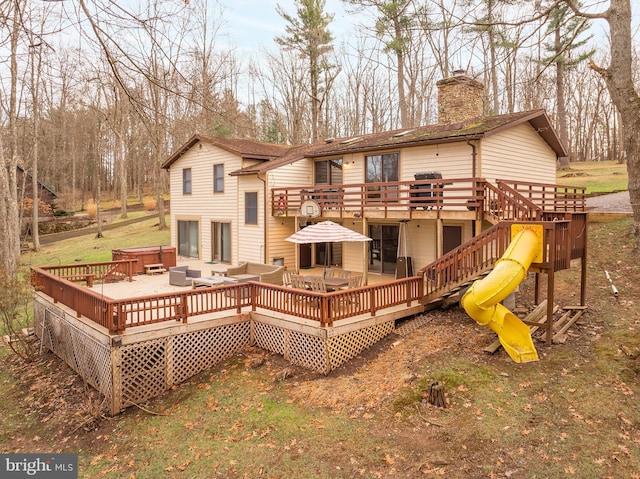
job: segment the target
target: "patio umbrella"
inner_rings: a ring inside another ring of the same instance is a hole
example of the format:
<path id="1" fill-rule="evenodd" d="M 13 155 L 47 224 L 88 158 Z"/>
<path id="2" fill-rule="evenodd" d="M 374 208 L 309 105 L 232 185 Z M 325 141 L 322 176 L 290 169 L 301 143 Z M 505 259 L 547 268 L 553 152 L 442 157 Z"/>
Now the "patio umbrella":
<path id="1" fill-rule="evenodd" d="M 349 229 L 331 221 L 322 221 L 306 227 L 293 234 L 284 240 L 298 244 L 321 243 L 344 242 L 361 242 L 370 241 L 373 239 Z M 325 255 L 325 269 L 327 265 L 328 255 Z"/>

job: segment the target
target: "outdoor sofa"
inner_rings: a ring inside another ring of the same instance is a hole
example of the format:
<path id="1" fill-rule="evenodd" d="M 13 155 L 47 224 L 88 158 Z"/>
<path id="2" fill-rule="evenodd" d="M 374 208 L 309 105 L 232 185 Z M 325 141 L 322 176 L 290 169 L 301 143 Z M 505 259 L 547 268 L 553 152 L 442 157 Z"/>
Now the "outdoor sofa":
<path id="1" fill-rule="evenodd" d="M 283 281 L 284 266 L 271 265 L 251 262 L 244 262 L 236 266 L 227 268 L 227 277 L 237 278 L 240 281 L 246 280 L 252 277 L 258 276 L 258 281 L 271 284 L 282 285 Z"/>
<path id="2" fill-rule="evenodd" d="M 175 266 L 169 268 L 169 281 L 170 285 L 181 286 L 191 286 L 193 278 L 201 278 L 201 271 L 199 270 L 192 269 L 187 266 Z"/>

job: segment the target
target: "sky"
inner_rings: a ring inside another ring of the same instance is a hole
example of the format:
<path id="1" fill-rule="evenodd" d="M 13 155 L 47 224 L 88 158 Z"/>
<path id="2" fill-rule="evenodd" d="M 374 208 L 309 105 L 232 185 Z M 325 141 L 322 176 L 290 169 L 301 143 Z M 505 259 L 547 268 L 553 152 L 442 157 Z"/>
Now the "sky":
<path id="1" fill-rule="evenodd" d="M 293 0 L 281 0 L 277 1 L 263 0 L 219 0 L 222 6 L 224 25 L 221 32 L 228 35 L 230 44 L 234 45 L 242 51 L 251 52 L 258 51 L 262 48 L 272 49 L 275 45 L 274 37 L 286 34 L 285 29 L 286 22 L 276 11 L 277 4 L 287 13 L 296 17 L 296 7 Z M 337 44 L 348 37 L 350 31 L 357 27 L 357 16 L 348 14 L 340 0 L 326 0 L 325 7 L 325 12 L 335 15 L 330 27 Z"/>

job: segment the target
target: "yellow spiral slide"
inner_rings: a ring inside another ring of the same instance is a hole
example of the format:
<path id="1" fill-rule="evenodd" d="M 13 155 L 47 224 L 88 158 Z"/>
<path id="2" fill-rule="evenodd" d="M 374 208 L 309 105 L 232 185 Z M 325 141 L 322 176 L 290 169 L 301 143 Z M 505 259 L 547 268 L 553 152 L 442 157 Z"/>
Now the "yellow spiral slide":
<path id="1" fill-rule="evenodd" d="M 492 271 L 484 278 L 475 282 L 463 296 L 460 302 L 469 316 L 482 325 L 488 327 L 497 333 L 500 342 L 508 354 L 515 362 L 524 363 L 538 360 L 538 355 L 532 340 L 529 327 L 504 306 L 500 302 L 507 298 L 525 278 L 531 263 L 542 261 L 542 225 L 512 225 L 511 232 L 512 239 L 507 249 L 501 258 L 496 262 Z"/>

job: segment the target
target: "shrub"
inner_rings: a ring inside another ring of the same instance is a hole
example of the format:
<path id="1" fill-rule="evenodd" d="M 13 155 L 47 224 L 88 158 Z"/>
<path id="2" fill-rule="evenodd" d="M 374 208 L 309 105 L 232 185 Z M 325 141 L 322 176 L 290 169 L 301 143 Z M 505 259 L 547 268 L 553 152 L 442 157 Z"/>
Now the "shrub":
<path id="1" fill-rule="evenodd" d="M 153 198 L 146 198 L 143 203 L 145 211 L 152 211 L 156 210 L 157 204 L 155 199 Z"/>
<path id="2" fill-rule="evenodd" d="M 72 211 L 68 211 L 63 209 L 55 209 L 53 213 L 54 216 L 59 217 L 73 216 L 76 214 Z"/>
<path id="3" fill-rule="evenodd" d="M 9 338 L 8 345 L 13 351 L 25 361 L 29 361 L 33 360 L 35 353 L 35 347 L 30 338 L 23 335 L 22 330 L 31 326 L 31 318 L 29 312 L 33 293 L 27 274 L 11 277 L 4 271 L 0 271 L 0 326 L 2 334 Z"/>
<path id="4" fill-rule="evenodd" d="M 86 208 L 85 208 L 87 213 L 89 217 L 93 218 L 97 218 L 97 205 L 94 200 L 89 200 L 87 203 Z"/>

